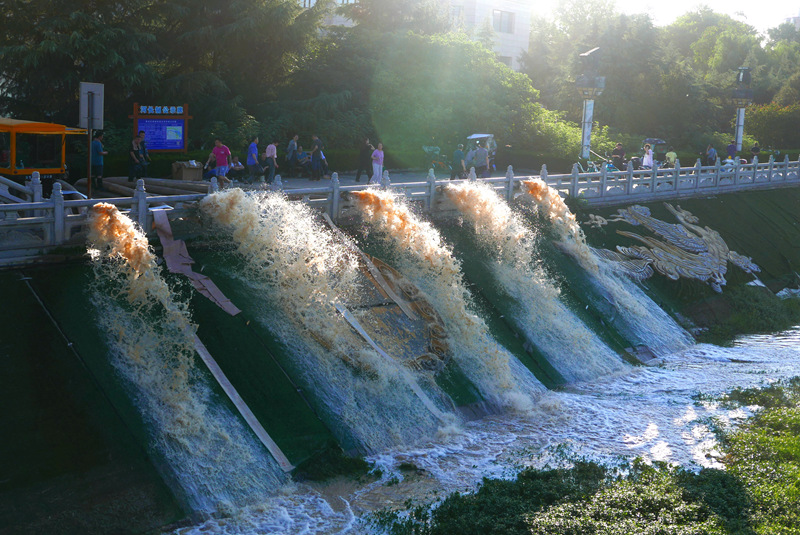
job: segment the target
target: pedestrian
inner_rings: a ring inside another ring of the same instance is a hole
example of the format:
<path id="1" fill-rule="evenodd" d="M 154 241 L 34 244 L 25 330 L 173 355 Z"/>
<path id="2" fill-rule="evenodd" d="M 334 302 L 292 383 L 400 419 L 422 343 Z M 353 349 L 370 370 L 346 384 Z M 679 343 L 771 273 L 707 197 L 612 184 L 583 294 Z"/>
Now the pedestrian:
<path id="1" fill-rule="evenodd" d="M 467 170 L 471 169 L 471 168 L 475 167 L 475 157 L 477 146 L 477 144 L 471 147 L 468 151 L 465 157 L 465 166 Z"/>
<path id="2" fill-rule="evenodd" d="M 240 162 L 238 156 L 234 155 L 231 161 L 228 172 L 228 176 L 232 179 L 238 180 L 244 177 L 245 170 L 245 166 Z"/>
<path id="3" fill-rule="evenodd" d="M 249 176 L 249 183 L 254 183 L 258 177 L 264 176 L 263 169 L 258 161 L 259 155 L 258 145 L 259 139 L 257 135 L 251 138 L 251 142 L 248 148 L 246 163 L 247 165 Z"/>
<path id="4" fill-rule="evenodd" d="M 376 149 L 373 152 L 371 156 L 373 169 L 373 176 L 377 176 L 379 179 L 382 177 L 382 173 L 384 162 L 384 157 L 383 144 L 379 142 Z"/>
<path id="5" fill-rule="evenodd" d="M 204 169 L 203 180 L 209 180 L 216 175 L 216 159 L 214 153 L 210 152 L 206 162 L 204 165 Z"/>
<path id="6" fill-rule="evenodd" d="M 486 178 L 490 177 L 489 168 L 489 153 L 488 149 L 485 145 L 478 145 L 478 146 L 475 152 L 474 160 L 475 164 L 476 176 Z"/>
<path id="7" fill-rule="evenodd" d="M 370 143 L 369 138 L 365 138 L 359 150 L 358 163 L 358 167 L 355 181 L 360 183 L 360 177 L 363 170 L 366 173 L 369 181 L 373 177 L 372 154 L 375 149 Z"/>
<path id="8" fill-rule="evenodd" d="M 712 144 L 709 144 L 706 151 L 706 155 L 707 165 L 716 165 L 717 159 L 717 153 L 715 149 Z"/>
<path id="9" fill-rule="evenodd" d="M 268 169 L 266 178 L 266 182 L 270 184 L 273 182 L 277 168 L 279 167 L 277 163 L 277 146 L 278 142 L 273 140 L 267 146 L 263 157 L 266 161 Z"/>
<path id="10" fill-rule="evenodd" d="M 287 149 L 286 159 L 288 168 L 287 171 L 287 175 L 293 178 L 297 164 L 298 147 L 298 143 L 299 135 L 293 135 L 288 144 Z"/>
<path id="11" fill-rule="evenodd" d="M 730 144 L 726 147 L 726 151 L 728 158 L 734 161 L 735 163 L 737 160 L 737 146 L 735 140 L 731 140 Z"/>
<path id="12" fill-rule="evenodd" d="M 324 144 L 320 138 L 314 133 L 312 136 L 311 161 L 311 173 L 312 175 L 311 180 L 318 181 L 321 179 L 322 169 L 322 151 L 324 147 Z"/>
<path id="13" fill-rule="evenodd" d="M 463 144 L 459 144 L 453 154 L 452 162 L 451 167 L 451 173 L 450 180 L 454 180 L 456 176 L 461 179 L 465 177 L 466 173 L 465 158 L 463 150 Z"/>
<path id="14" fill-rule="evenodd" d="M 642 167 L 648 169 L 653 169 L 654 165 L 653 152 L 649 143 L 644 145 L 644 154 L 642 160 Z"/>
<path id="15" fill-rule="evenodd" d="M 758 141 L 755 141 L 750 150 L 753 157 L 757 157 L 760 153 L 761 150 Z"/>
<path id="16" fill-rule="evenodd" d="M 229 162 L 231 157 L 231 153 L 228 147 L 223 144 L 222 143 L 220 138 L 215 138 L 214 143 L 215 145 L 212 151 L 214 155 L 216 163 L 216 175 L 218 179 L 220 188 L 224 183 L 228 183 L 227 175 L 229 168 Z"/>
<path id="17" fill-rule="evenodd" d="M 141 163 L 141 154 L 140 139 L 137 133 L 132 140 L 129 149 L 129 169 L 128 182 L 133 182 L 135 177 L 136 180 L 142 178 L 143 167 Z"/>
<path id="18" fill-rule="evenodd" d="M 93 171 L 92 178 L 92 183 L 93 187 L 99 189 L 103 188 L 103 180 L 104 156 L 108 154 L 104 149 L 102 141 L 103 141 L 104 134 L 101 130 L 97 130 L 91 145 L 91 162 Z"/>
<path id="19" fill-rule="evenodd" d="M 151 160 L 145 139 L 145 131 L 140 129 L 139 134 L 140 143 L 139 141 L 140 149 L 140 159 L 142 167 L 143 176 L 147 177 L 147 169 L 152 160 Z"/>
<path id="20" fill-rule="evenodd" d="M 621 143 L 618 142 L 612 152 L 612 164 L 619 170 L 624 170 L 625 166 L 624 160 L 626 153 Z"/>
<path id="21" fill-rule="evenodd" d="M 674 168 L 677 160 L 677 154 L 672 146 L 670 146 L 668 151 L 665 156 L 666 167 L 670 168 Z"/>

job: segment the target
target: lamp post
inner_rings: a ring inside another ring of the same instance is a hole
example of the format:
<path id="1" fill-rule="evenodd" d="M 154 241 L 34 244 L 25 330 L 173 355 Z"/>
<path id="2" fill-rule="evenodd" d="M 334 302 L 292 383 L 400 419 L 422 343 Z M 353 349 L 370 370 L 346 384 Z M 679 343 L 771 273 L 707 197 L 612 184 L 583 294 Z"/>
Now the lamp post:
<path id="1" fill-rule="evenodd" d="M 594 98 L 601 95 L 605 87 L 605 76 L 597 76 L 598 54 L 599 46 L 579 55 L 583 62 L 584 66 L 584 73 L 576 78 L 576 87 L 579 93 L 583 98 L 582 136 L 581 157 L 587 160 L 590 156 L 591 133 L 593 118 L 593 114 Z"/>
<path id="2" fill-rule="evenodd" d="M 745 108 L 753 101 L 753 91 L 750 87 L 751 80 L 750 69 L 746 67 L 740 67 L 737 77 L 737 88 L 732 91 L 732 102 L 737 109 L 736 116 L 735 139 L 736 147 L 737 151 L 741 151 L 744 126 L 745 112 Z"/>

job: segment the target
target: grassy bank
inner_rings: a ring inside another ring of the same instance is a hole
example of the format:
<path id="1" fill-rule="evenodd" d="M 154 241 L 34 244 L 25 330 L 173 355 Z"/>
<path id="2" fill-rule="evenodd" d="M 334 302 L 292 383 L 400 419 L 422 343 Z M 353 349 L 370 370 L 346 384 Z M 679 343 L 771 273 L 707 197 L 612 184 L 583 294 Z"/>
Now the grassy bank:
<path id="1" fill-rule="evenodd" d="M 720 401 L 733 404 L 761 406 L 755 416 L 737 430 L 718 430 L 725 470 L 705 469 L 695 472 L 660 464 L 652 466 L 636 461 L 621 471 L 586 462 L 575 462 L 571 468 L 550 470 L 525 469 L 512 481 L 486 479 L 474 494 L 451 494 L 436 509 L 420 506 L 403 513 L 385 511 L 375 515 L 374 523 L 394 535 L 489 535 L 556 534 L 560 535 L 619 534 L 734 534 L 739 535 L 800 534 L 800 377 L 780 384 L 761 389 L 736 390 Z"/>

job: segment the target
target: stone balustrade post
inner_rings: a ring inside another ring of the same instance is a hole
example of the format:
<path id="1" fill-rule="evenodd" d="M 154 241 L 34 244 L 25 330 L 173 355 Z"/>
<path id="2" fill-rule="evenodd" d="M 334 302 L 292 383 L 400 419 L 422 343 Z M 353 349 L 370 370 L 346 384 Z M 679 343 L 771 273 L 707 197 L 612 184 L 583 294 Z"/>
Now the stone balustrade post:
<path id="1" fill-rule="evenodd" d="M 606 163 L 602 163 L 600 173 L 600 188 L 599 195 L 601 198 L 605 196 L 605 193 L 607 189 L 607 179 L 608 171 Z"/>
<path id="2" fill-rule="evenodd" d="M 380 178 L 380 183 L 381 189 L 387 190 L 391 187 L 391 182 L 388 170 L 384 170 L 382 175 Z"/>
<path id="3" fill-rule="evenodd" d="M 700 158 L 699 157 L 696 161 L 695 168 L 695 176 L 696 176 L 695 180 L 694 189 L 699 189 L 700 185 L 702 167 L 702 163 Z"/>
<path id="4" fill-rule="evenodd" d="M 674 181 L 673 188 L 676 192 L 679 188 L 680 174 L 681 169 L 680 160 L 676 158 L 673 171 L 673 179 Z"/>
<path id="5" fill-rule="evenodd" d="M 629 195 L 632 193 L 633 189 L 634 172 L 633 168 L 633 164 L 631 160 L 628 160 L 626 169 L 627 175 L 626 193 Z"/>
<path id="6" fill-rule="evenodd" d="M 431 213 L 435 205 L 434 203 L 435 199 L 436 187 L 436 180 L 434 172 L 434 169 L 430 168 L 427 177 L 427 190 L 426 209 L 428 213 Z"/>
<path id="7" fill-rule="evenodd" d="M 64 199 L 62 191 L 62 185 L 56 181 L 53 185 L 53 189 L 50 200 L 53 204 L 53 226 L 52 245 L 60 245 L 64 243 L 65 239 L 65 229 L 66 227 L 65 220 Z M 50 241 L 46 239 L 46 244 Z"/>
<path id="8" fill-rule="evenodd" d="M 334 223 L 338 221 L 340 200 L 340 185 L 338 173 L 334 172 L 331 177 L 331 200 L 329 214 Z"/>
<path id="9" fill-rule="evenodd" d="M 468 174 L 468 180 L 473 182 L 477 180 L 476 172 L 474 167 L 470 167 L 470 170 Z"/>
<path id="10" fill-rule="evenodd" d="M 508 165 L 506 175 L 506 201 L 510 203 L 514 200 L 515 185 L 515 180 L 514 173 L 512 165 Z"/>
<path id="11" fill-rule="evenodd" d="M 148 233 L 147 221 L 148 211 L 147 196 L 143 179 L 138 179 L 136 185 L 133 197 L 135 201 L 136 211 L 136 219 L 144 233 Z"/>
<path id="12" fill-rule="evenodd" d="M 215 193 L 219 191 L 219 186 L 218 182 L 217 177 L 212 177 L 210 181 L 209 189 L 209 193 Z"/>
<path id="13" fill-rule="evenodd" d="M 269 186 L 272 191 L 281 191 L 283 188 L 282 179 L 280 175 L 276 174 L 273 179 L 273 181 Z"/>
<path id="14" fill-rule="evenodd" d="M 573 198 L 577 198 L 578 194 L 578 188 L 579 172 L 578 163 L 574 163 L 572 170 L 572 177 L 570 189 L 570 194 Z"/>

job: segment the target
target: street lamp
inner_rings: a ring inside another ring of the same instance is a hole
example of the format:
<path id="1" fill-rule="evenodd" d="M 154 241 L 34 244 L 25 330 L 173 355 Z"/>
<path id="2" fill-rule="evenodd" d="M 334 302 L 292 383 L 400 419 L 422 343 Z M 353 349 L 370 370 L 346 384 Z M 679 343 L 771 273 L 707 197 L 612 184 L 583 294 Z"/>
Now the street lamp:
<path id="1" fill-rule="evenodd" d="M 593 112 L 594 98 L 601 95 L 605 87 L 605 76 L 597 76 L 597 70 L 599 57 L 598 53 L 599 47 L 594 48 L 579 55 L 583 63 L 584 73 L 576 78 L 576 87 L 583 100 L 582 137 L 581 158 L 586 159 L 590 158 L 590 147 Z"/>
<path id="2" fill-rule="evenodd" d="M 738 69 L 737 82 L 737 88 L 733 90 L 731 101 L 737 109 L 736 116 L 735 139 L 736 147 L 737 151 L 741 151 L 744 126 L 745 113 L 745 109 L 753 100 L 753 91 L 750 87 L 751 79 L 750 69 L 743 66 Z"/>

